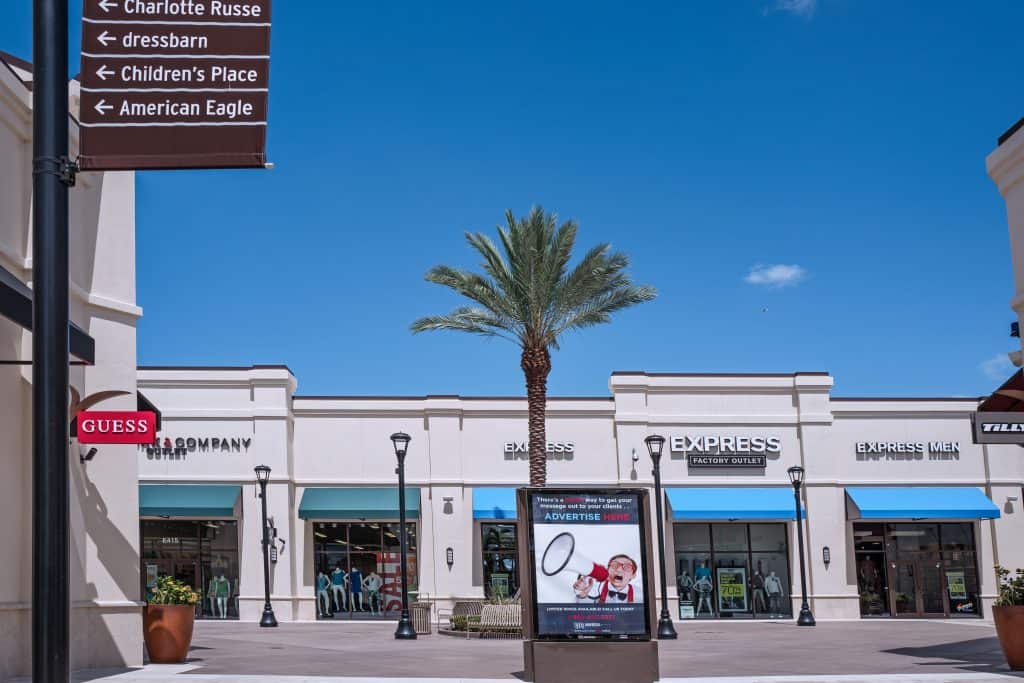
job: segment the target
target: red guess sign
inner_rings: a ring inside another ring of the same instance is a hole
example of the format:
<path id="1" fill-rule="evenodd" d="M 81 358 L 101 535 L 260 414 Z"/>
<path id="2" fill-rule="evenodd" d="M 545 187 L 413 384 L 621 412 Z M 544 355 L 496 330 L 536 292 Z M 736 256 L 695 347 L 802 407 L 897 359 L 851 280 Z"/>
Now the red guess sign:
<path id="1" fill-rule="evenodd" d="M 77 416 L 77 433 L 79 442 L 83 444 L 145 444 L 154 442 L 156 430 L 156 417 L 154 412 L 148 411 L 80 411 Z"/>

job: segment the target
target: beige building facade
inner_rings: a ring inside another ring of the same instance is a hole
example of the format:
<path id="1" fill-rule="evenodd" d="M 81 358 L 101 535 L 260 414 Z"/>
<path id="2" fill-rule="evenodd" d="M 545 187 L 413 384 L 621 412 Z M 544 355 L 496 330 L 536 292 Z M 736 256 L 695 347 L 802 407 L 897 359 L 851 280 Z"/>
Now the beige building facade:
<path id="1" fill-rule="evenodd" d="M 5 436 L 0 444 L 0 504 L 5 522 L 0 527 L 0 546 L 8 550 L 8 559 L 0 576 L 0 680 L 30 672 L 31 545 L 32 541 L 31 492 L 31 333 L 18 313 L 31 297 L 32 266 L 31 233 L 32 199 L 31 66 L 6 54 L 0 55 L 0 283 L 7 304 L 0 321 L 0 432 Z M 69 463 L 71 488 L 71 607 L 72 665 L 75 669 L 142 664 L 141 619 L 138 580 L 138 468 L 132 446 L 105 446 L 89 463 L 79 463 L 79 445 L 73 441 Z M 136 405 L 136 322 L 142 311 L 135 304 L 134 173 L 85 173 L 70 192 L 70 271 L 71 317 L 78 329 L 71 333 L 71 349 L 79 353 L 70 375 L 72 386 L 82 396 L 108 390 L 126 391 L 126 395 L 106 401 L 103 408 L 134 409 Z M 77 146 L 77 125 L 70 121 L 72 150 Z"/>
<path id="2" fill-rule="evenodd" d="M 1024 550 L 1012 540 L 1024 532 L 1021 504 L 1024 464 L 1017 446 L 979 446 L 972 443 L 970 417 L 978 402 L 971 399 L 855 399 L 832 397 L 832 378 L 826 374 L 703 375 L 630 372 L 612 374 L 607 397 L 550 399 L 548 407 L 549 485 L 571 487 L 654 487 L 644 437 L 657 432 L 668 439 L 661 469 L 665 493 L 670 601 L 676 618 L 790 618 L 800 606 L 794 499 L 786 469 L 796 464 L 806 469 L 804 530 L 811 606 L 819 620 L 896 617 L 987 618 L 996 591 L 992 565 L 1024 566 Z M 272 599 L 278 620 L 393 618 L 397 607 L 396 487 L 395 460 L 389 435 L 400 430 L 412 436 L 406 463 L 413 545 L 409 587 L 437 615 L 459 600 L 514 593 L 517 583 L 514 488 L 526 484 L 526 402 L 523 398 L 442 396 L 404 397 L 302 396 L 292 373 L 283 365 L 244 368 L 140 368 L 138 386 L 163 412 L 159 444 L 139 450 L 144 574 L 176 571 L 179 558 L 198 587 L 208 590 L 210 577 L 225 576 L 232 586 L 228 611 L 221 615 L 214 600 L 204 608 L 204 617 L 257 620 L 263 605 L 259 510 L 252 468 L 263 463 L 272 468 L 268 499 L 277 555 L 272 565 Z M 203 486 L 232 492 L 216 517 L 146 505 L 166 487 L 180 500 Z M 225 544 L 222 532 L 199 561 L 181 550 L 181 535 L 207 536 L 206 528 L 227 525 L 238 539 Z M 721 573 L 743 577 L 745 594 L 726 601 L 717 582 Z M 709 580 L 705 595 L 694 588 L 700 574 Z M 364 581 L 371 572 L 382 576 L 384 587 Z"/>

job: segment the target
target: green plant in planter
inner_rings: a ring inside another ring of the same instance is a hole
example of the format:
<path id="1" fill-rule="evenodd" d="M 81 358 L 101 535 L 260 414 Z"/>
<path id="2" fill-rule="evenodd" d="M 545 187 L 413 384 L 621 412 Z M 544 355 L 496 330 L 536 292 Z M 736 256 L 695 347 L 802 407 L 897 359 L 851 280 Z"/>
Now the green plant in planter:
<path id="1" fill-rule="evenodd" d="M 161 576 L 150 592 L 147 601 L 150 605 L 194 605 L 200 601 L 200 595 L 192 587 L 169 576 Z"/>
<path id="2" fill-rule="evenodd" d="M 995 571 L 998 583 L 998 596 L 994 604 L 999 607 L 1010 606 L 1024 606 L 1024 569 L 1017 568 L 1011 578 L 1011 571 L 999 565 L 995 565 Z"/>

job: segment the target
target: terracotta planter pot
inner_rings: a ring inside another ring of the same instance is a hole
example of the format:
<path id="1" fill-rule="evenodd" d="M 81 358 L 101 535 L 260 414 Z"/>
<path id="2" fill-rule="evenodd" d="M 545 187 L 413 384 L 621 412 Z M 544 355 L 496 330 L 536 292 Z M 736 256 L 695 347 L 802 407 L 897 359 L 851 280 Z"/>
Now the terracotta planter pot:
<path id="1" fill-rule="evenodd" d="M 163 664 L 184 662 L 192 639 L 195 616 L 195 607 L 188 605 L 148 605 L 144 608 L 143 623 L 145 644 L 151 662 Z"/>
<path id="2" fill-rule="evenodd" d="M 992 607 L 994 622 L 1001 647 L 1008 664 L 1012 670 L 1024 670 L 1024 606 Z"/>

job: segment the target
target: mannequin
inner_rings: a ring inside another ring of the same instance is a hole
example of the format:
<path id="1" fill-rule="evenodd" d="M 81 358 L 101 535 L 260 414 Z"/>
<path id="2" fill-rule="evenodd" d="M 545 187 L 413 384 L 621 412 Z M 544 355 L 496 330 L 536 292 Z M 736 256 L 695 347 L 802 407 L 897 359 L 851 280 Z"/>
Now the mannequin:
<path id="1" fill-rule="evenodd" d="M 380 589 L 383 584 L 383 579 L 373 569 L 363 580 L 363 585 L 367 591 L 367 600 L 371 613 L 381 614 L 382 608 L 382 603 Z"/>
<path id="2" fill-rule="evenodd" d="M 695 579 L 700 580 L 698 579 L 704 578 L 708 579 L 710 582 L 712 574 L 711 571 L 707 566 L 705 561 L 701 561 L 698 568 L 695 571 Z"/>
<path id="3" fill-rule="evenodd" d="M 696 572 L 697 578 L 693 587 L 698 597 L 698 602 L 694 617 L 699 616 L 704 605 L 707 606 L 708 615 L 713 615 L 713 609 L 711 599 L 713 585 L 709 576 L 701 575 L 699 568 Z"/>
<path id="4" fill-rule="evenodd" d="M 231 595 L 231 582 L 227 579 L 223 573 L 219 573 L 212 582 L 217 605 L 217 610 L 221 619 L 226 619 L 228 610 L 228 599 Z"/>
<path id="5" fill-rule="evenodd" d="M 679 596 L 681 600 L 686 601 L 692 600 L 691 594 L 694 584 L 693 578 L 684 570 L 677 580 L 679 591 Z"/>
<path id="6" fill-rule="evenodd" d="M 358 567 L 350 567 L 349 573 L 352 611 L 364 611 L 362 598 L 363 578 L 361 571 Z"/>
<path id="7" fill-rule="evenodd" d="M 207 589 L 207 597 L 209 604 L 210 616 L 215 618 L 219 615 L 217 613 L 215 592 L 216 578 L 211 576 Z"/>
<path id="8" fill-rule="evenodd" d="M 317 599 L 318 611 L 320 611 L 320 616 L 325 617 L 329 617 L 333 615 L 329 612 L 331 605 L 331 601 L 328 589 L 331 584 L 330 578 L 321 570 L 318 574 L 316 583 L 317 589 Z"/>
<path id="9" fill-rule="evenodd" d="M 878 569 L 870 557 L 865 556 L 860 565 L 858 571 L 858 576 L 860 583 L 860 588 L 861 592 L 867 591 L 874 592 L 878 592 L 880 582 Z"/>
<path id="10" fill-rule="evenodd" d="M 338 562 L 331 575 L 331 591 L 334 599 L 335 611 L 347 611 L 347 597 L 345 585 L 349 575 L 343 570 L 340 562 Z"/>
<path id="11" fill-rule="evenodd" d="M 785 597 L 781 580 L 776 575 L 773 569 L 764 580 L 764 589 L 768 596 L 769 608 L 772 614 L 781 614 L 781 609 L 782 599 Z"/>
<path id="12" fill-rule="evenodd" d="M 759 562 L 757 569 L 751 579 L 751 586 L 753 594 L 753 606 L 755 613 L 759 612 L 763 613 L 767 611 L 766 605 L 764 585 L 765 581 Z"/>

